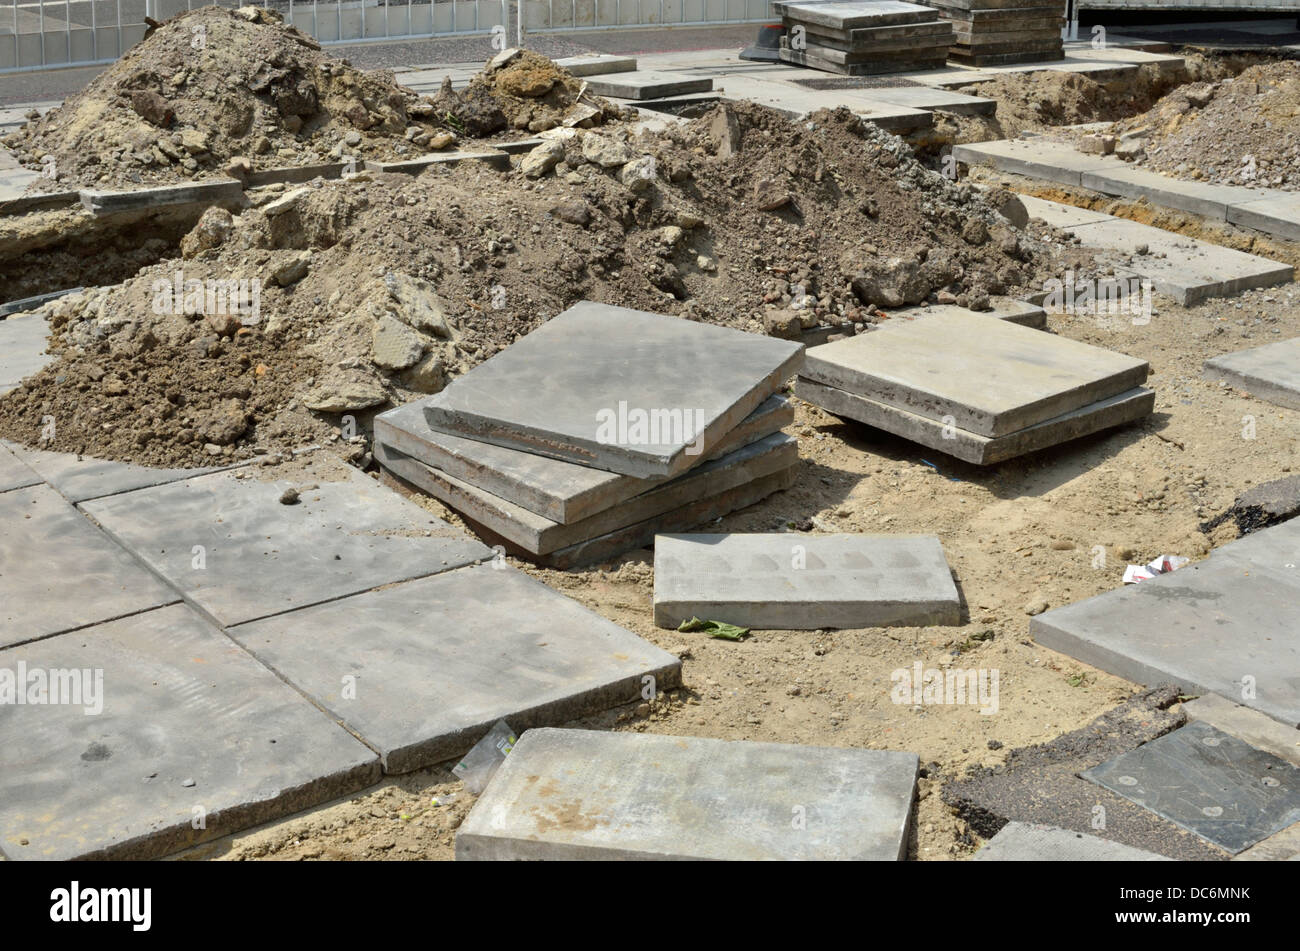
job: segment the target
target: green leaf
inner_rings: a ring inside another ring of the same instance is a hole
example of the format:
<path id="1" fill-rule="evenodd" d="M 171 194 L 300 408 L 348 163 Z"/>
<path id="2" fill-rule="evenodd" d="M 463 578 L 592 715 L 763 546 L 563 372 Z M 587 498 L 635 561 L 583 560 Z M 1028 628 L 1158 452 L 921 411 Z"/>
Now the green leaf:
<path id="1" fill-rule="evenodd" d="M 750 629 L 723 622 L 708 620 L 702 620 L 697 617 L 681 622 L 678 629 L 681 632 L 691 632 L 702 631 L 708 633 L 710 637 L 737 641 L 741 640 L 750 633 Z"/>

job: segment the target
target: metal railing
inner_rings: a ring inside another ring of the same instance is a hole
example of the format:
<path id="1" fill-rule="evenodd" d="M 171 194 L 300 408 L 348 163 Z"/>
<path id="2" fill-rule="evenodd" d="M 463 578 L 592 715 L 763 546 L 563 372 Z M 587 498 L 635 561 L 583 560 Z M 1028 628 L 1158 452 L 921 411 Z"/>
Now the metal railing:
<path id="1" fill-rule="evenodd" d="M 412 39 L 476 35 L 505 31 L 512 42 L 520 32 L 531 33 L 588 31 L 625 27 L 711 25 L 770 20 L 768 0 L 403 0 L 262 0 L 261 5 L 276 9 L 291 24 L 325 44 L 350 44 L 408 38 Z M 204 4 L 193 0 L 0 0 L 0 73 L 112 62 L 145 36 L 145 16 L 159 21 Z M 238 0 L 225 0 L 220 6 L 240 7 Z"/>

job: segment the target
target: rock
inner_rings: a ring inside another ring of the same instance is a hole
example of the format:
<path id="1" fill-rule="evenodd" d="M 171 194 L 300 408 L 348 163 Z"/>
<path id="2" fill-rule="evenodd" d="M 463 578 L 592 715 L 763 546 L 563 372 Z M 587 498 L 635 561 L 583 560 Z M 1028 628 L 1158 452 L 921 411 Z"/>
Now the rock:
<path id="1" fill-rule="evenodd" d="M 714 151 L 718 158 L 730 158 L 740 150 L 742 134 L 738 118 L 734 110 L 725 104 L 717 106 L 707 129 L 707 134 L 714 147 Z"/>
<path id="2" fill-rule="evenodd" d="M 593 120 L 600 115 L 600 110 L 585 103 L 575 102 L 564 115 L 562 125 L 566 128 L 573 128 L 589 120 Z"/>
<path id="3" fill-rule="evenodd" d="M 633 154 L 627 144 L 609 136 L 589 132 L 582 140 L 582 153 L 587 160 L 604 168 L 611 168 L 625 165 L 632 160 Z"/>
<path id="4" fill-rule="evenodd" d="M 626 187 L 635 192 L 642 191 L 648 189 L 654 184 L 657 174 L 656 163 L 653 156 L 642 156 L 625 164 L 620 173 L 620 181 Z"/>
<path id="5" fill-rule="evenodd" d="M 931 288 L 921 273 L 921 263 L 914 258 L 895 258 L 871 264 L 870 269 L 852 279 L 851 286 L 861 303 L 885 307 L 899 307 L 906 304 L 918 304 L 926 298 Z"/>
<path id="6" fill-rule="evenodd" d="M 300 500 L 300 495 L 299 490 L 291 486 L 285 489 L 279 499 L 280 504 L 287 505 L 292 505 L 297 504 Z"/>
<path id="7" fill-rule="evenodd" d="M 546 95 L 555 86 L 556 76 L 529 71 L 516 71 L 503 78 L 500 85 L 504 92 L 524 98 L 538 98 Z"/>
<path id="8" fill-rule="evenodd" d="M 404 273 L 392 271 L 385 275 L 384 282 L 390 298 L 397 306 L 395 316 L 405 324 L 424 334 L 450 340 L 451 332 L 446 317 L 445 305 L 431 284 L 423 279 L 412 277 Z"/>
<path id="9" fill-rule="evenodd" d="M 166 100 L 156 91 L 144 89 L 131 92 L 131 107 L 139 116 L 152 124 L 161 128 L 169 127 L 174 118 L 174 110 Z"/>
<path id="10" fill-rule="evenodd" d="M 1116 136 L 1103 134 L 1090 134 L 1080 138 L 1078 145 L 1079 150 L 1086 153 L 1104 155 L 1114 152 L 1116 144 Z"/>
<path id="11" fill-rule="evenodd" d="M 401 374 L 398 379 L 402 386 L 414 391 L 427 394 L 439 393 L 446 385 L 447 381 L 445 364 L 441 354 L 434 350 L 427 354 L 413 367 Z"/>
<path id="12" fill-rule="evenodd" d="M 995 194 L 989 195 L 994 209 L 1018 229 L 1024 229 L 1028 224 L 1029 214 L 1022 200 L 1015 194 L 1006 190 L 1000 190 Z"/>
<path id="13" fill-rule="evenodd" d="M 252 166 L 250 160 L 244 156 L 233 156 L 224 167 L 224 171 L 232 177 L 242 181 L 252 172 Z"/>
<path id="14" fill-rule="evenodd" d="M 190 259 L 205 251 L 219 247 L 226 241 L 233 228 L 233 219 L 230 213 L 222 208 L 214 206 L 207 208 L 194 228 L 181 239 L 180 245 L 183 258 Z"/>
<path id="15" fill-rule="evenodd" d="M 305 394 L 301 400 L 305 407 L 313 411 L 336 413 L 364 410 L 387 402 L 388 397 L 380 383 L 370 375 L 358 370 L 334 371 Z"/>
<path id="16" fill-rule="evenodd" d="M 787 205 L 792 201 L 792 197 L 788 190 L 783 189 L 778 182 L 772 179 L 761 179 L 754 185 L 754 199 L 760 211 L 774 211 Z"/>
<path id="17" fill-rule="evenodd" d="M 205 314 L 202 319 L 218 336 L 233 337 L 242 325 L 239 317 L 236 313 L 214 312 Z"/>
<path id="18" fill-rule="evenodd" d="M 180 146 L 193 156 L 207 153 L 209 149 L 207 134 L 197 129 L 185 129 L 180 132 Z"/>
<path id="19" fill-rule="evenodd" d="M 1026 614 L 1032 616 L 1040 614 L 1046 611 L 1049 606 L 1047 600 L 1037 599 L 1029 602 L 1025 605 L 1024 610 Z"/>
<path id="20" fill-rule="evenodd" d="M 441 131 L 430 136 L 426 146 L 429 150 L 434 151 L 445 149 L 456 142 L 456 136 L 452 133 L 448 131 Z"/>
<path id="21" fill-rule="evenodd" d="M 521 48 L 509 48 L 499 52 L 489 59 L 485 67 L 485 72 L 490 72 L 501 68 L 518 59 L 522 52 Z"/>
<path id="22" fill-rule="evenodd" d="M 230 445 L 246 432 L 248 425 L 247 415 L 242 405 L 237 400 L 230 400 L 212 409 L 207 417 L 196 423 L 196 428 L 207 443 L 219 446 Z"/>
<path id="23" fill-rule="evenodd" d="M 527 178 L 540 178 L 549 172 L 564 156 L 565 151 L 563 141 L 552 139 L 543 142 L 534 148 L 523 157 L 520 164 L 520 170 Z"/>
<path id="24" fill-rule="evenodd" d="M 424 338 L 410 327 L 389 314 L 385 314 L 377 320 L 372 331 L 372 361 L 376 366 L 393 371 L 404 370 L 414 365 L 425 352 L 426 346 Z"/>
<path id="25" fill-rule="evenodd" d="M 584 227 L 591 221 L 591 212 L 587 203 L 580 199 L 567 199 L 558 203 L 550 209 L 550 213 L 559 220 L 572 224 Z"/>
<path id="26" fill-rule="evenodd" d="M 272 279 L 281 286 L 287 287 L 299 281 L 306 276 L 309 270 L 311 261 L 311 254 L 307 251 L 299 251 L 286 259 L 272 271 Z"/>
<path id="27" fill-rule="evenodd" d="M 361 133 L 355 130 L 351 130 L 344 136 L 344 142 L 347 146 L 354 147 L 361 144 L 362 140 L 362 136 Z"/>
<path id="28" fill-rule="evenodd" d="M 985 244 L 989 238 L 988 228 L 980 218 L 972 217 L 967 219 L 961 231 L 961 237 L 969 244 L 976 246 Z"/>
<path id="29" fill-rule="evenodd" d="M 712 258 L 706 255 L 698 255 L 696 259 L 696 265 L 699 270 L 707 272 L 716 272 L 717 268 L 716 261 Z"/>
<path id="30" fill-rule="evenodd" d="M 274 218 L 295 208 L 301 200 L 313 190 L 309 186 L 293 190 L 266 204 L 261 207 L 263 214 L 270 218 Z"/>
<path id="31" fill-rule="evenodd" d="M 1187 100 L 1192 106 L 1200 108 L 1207 106 L 1212 99 L 1214 94 L 1214 89 L 1210 86 L 1207 85 L 1199 87 L 1190 87 L 1185 90 L 1185 95 Z"/>
<path id="32" fill-rule="evenodd" d="M 789 340 L 796 340 L 800 338 L 802 327 L 801 317 L 798 313 L 787 310 L 775 310 L 767 312 L 764 316 L 764 331 L 766 335 Z"/>
<path id="33" fill-rule="evenodd" d="M 683 239 L 684 235 L 683 229 L 675 225 L 669 225 L 658 229 L 655 233 L 655 237 L 658 242 L 668 248 L 673 248 Z"/>

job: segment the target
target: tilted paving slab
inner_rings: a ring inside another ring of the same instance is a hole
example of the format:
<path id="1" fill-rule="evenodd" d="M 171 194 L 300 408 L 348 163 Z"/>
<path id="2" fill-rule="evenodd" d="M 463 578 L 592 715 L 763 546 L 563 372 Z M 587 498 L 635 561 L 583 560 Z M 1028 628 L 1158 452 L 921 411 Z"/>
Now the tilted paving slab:
<path id="1" fill-rule="evenodd" d="M 1001 140 L 989 142 L 961 144 L 953 147 L 952 154 L 956 161 L 970 165 L 991 165 L 999 170 L 1080 187 L 1083 173 L 1106 170 L 1111 165 L 1100 156 L 1087 155 L 1067 146 L 1031 139 L 1027 140 Z"/>
<path id="2" fill-rule="evenodd" d="M 502 717 L 516 730 L 561 723 L 639 699 L 650 677 L 657 689 L 671 689 L 680 682 L 680 660 L 513 568 L 491 564 L 468 567 L 234 627 L 228 632 L 239 643 L 380 752 L 386 772 L 401 773 L 456 757 L 471 748 Z"/>
<path id="3" fill-rule="evenodd" d="M 11 859 L 151 859 L 355 792 L 379 779 L 379 757 L 185 605 L 175 605 L 0 652 L 0 669 L 34 671 L 86 671 L 93 688 L 97 671 L 103 676 L 94 697 L 82 694 L 77 704 L 0 705 L 0 850 Z"/>
<path id="4" fill-rule="evenodd" d="M 1091 835 L 1050 826 L 1012 821 L 1008 823 L 973 856 L 974 861 L 1171 861 L 1168 857 Z"/>
<path id="5" fill-rule="evenodd" d="M 960 624 L 960 598 L 938 537 L 848 534 L 734 533 L 661 535 L 655 539 L 654 620 L 659 627 L 675 627 L 694 616 L 760 629 L 800 630 Z"/>
<path id="6" fill-rule="evenodd" d="M 713 87 L 713 77 L 687 72 L 676 72 L 638 69 L 631 71 L 591 76 L 586 79 L 588 91 L 597 96 L 636 100 L 647 100 L 710 91 Z"/>
<path id="7" fill-rule="evenodd" d="M 1203 374 L 1206 378 L 1223 380 L 1261 400 L 1293 409 L 1300 409 L 1300 337 L 1269 344 L 1212 358 L 1205 362 Z"/>
<path id="8" fill-rule="evenodd" d="M 1038 451 L 1133 422 L 1151 414 L 1154 408 L 1154 390 L 1138 387 L 1002 437 L 982 436 L 800 377 L 795 384 L 795 395 L 838 416 L 871 426 L 977 465 L 989 465 L 1032 452 Z"/>
<path id="9" fill-rule="evenodd" d="M 922 321 L 889 322 L 874 331 L 809 349 L 801 377 L 985 436 L 1006 435 L 1141 385 L 1150 369 L 1146 361 L 1062 337 L 1045 335 L 1032 329 L 971 314 L 949 313 L 930 316 Z"/>
<path id="10" fill-rule="evenodd" d="M 1228 206 L 1226 216 L 1229 223 L 1254 229 L 1291 240 L 1300 240 L 1300 197 L 1294 193 L 1276 192 L 1263 199 L 1235 202 Z"/>
<path id="11" fill-rule="evenodd" d="M 904 857 L 919 759 L 912 753 L 847 748 L 843 749 L 649 734 L 545 729 L 524 732 L 457 832 L 456 860 L 578 859 L 851 860 L 897 860 Z"/>
<path id="12" fill-rule="evenodd" d="M 33 470 L 4 446 L 0 446 L 0 493 L 38 484 L 43 480 Z"/>
<path id="13" fill-rule="evenodd" d="M 1193 722 L 1082 773 L 1083 777 L 1139 804 L 1225 850 L 1234 854 L 1300 821 L 1300 768 L 1203 722 Z"/>
<path id="14" fill-rule="evenodd" d="M 560 524 L 572 524 L 652 489 L 659 480 L 646 480 L 435 431 L 426 424 L 423 399 L 384 413 L 374 418 L 375 440 L 381 450 L 390 448 L 488 494 Z M 717 458 L 774 433 L 794 422 L 793 404 L 780 394 L 769 397 L 716 445 L 704 461 Z"/>
<path id="15" fill-rule="evenodd" d="M 68 500 L 74 503 L 203 475 L 230 467 L 226 466 L 194 469 L 156 468 L 89 457 L 9 445 L 24 463 Z"/>
<path id="16" fill-rule="evenodd" d="M 0 395 L 15 388 L 27 377 L 35 373 L 52 361 L 53 357 L 45 353 L 49 332 L 48 321 L 42 317 L 24 315 L 0 320 Z"/>
<path id="17" fill-rule="evenodd" d="M 48 486 L 39 484 L 0 493 L 0 648 L 136 613 L 180 600 L 176 592 L 167 587 Z"/>
<path id="18" fill-rule="evenodd" d="M 1233 557 L 1211 558 L 1169 573 L 1052 610 L 1031 619 L 1029 632 L 1037 643 L 1137 683 L 1173 682 L 1191 694 L 1217 693 L 1295 727 L 1300 722 L 1300 644 L 1293 634 L 1300 629 L 1300 569 L 1254 563 Z"/>
<path id="19" fill-rule="evenodd" d="M 222 625 L 235 624 L 384 585 L 458 567 L 492 556 L 485 546 L 353 469 L 343 482 L 322 482 L 316 488 L 302 489 L 298 504 L 281 504 L 280 497 L 292 483 L 234 479 L 234 473 L 221 472 L 90 501 L 81 505 L 103 528 Z"/>
<path id="20" fill-rule="evenodd" d="M 407 482 L 417 486 L 533 556 L 546 555 L 656 517 L 798 464 L 798 440 L 779 432 L 702 465 L 631 498 L 574 522 L 561 524 L 506 501 L 428 465 L 377 444 L 376 453 L 382 465 Z"/>
<path id="21" fill-rule="evenodd" d="M 426 418 L 432 429 L 642 478 L 677 475 L 694 466 L 736 426 L 799 369 L 803 358 L 803 345 L 700 323 L 591 302 L 578 303 L 461 377 L 425 404 Z M 635 428 L 636 421 L 647 418 L 660 425 Z M 691 422 L 689 434 L 681 424 Z"/>

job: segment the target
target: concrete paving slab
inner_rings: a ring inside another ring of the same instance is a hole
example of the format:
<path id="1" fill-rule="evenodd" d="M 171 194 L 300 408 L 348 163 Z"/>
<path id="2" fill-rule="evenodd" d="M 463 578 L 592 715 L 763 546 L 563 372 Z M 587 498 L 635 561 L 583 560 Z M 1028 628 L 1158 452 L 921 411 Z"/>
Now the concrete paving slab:
<path id="1" fill-rule="evenodd" d="M 1254 229 L 1291 240 L 1300 240 L 1300 195 L 1278 192 L 1258 200 L 1236 201 L 1228 206 L 1226 216 L 1229 223 Z"/>
<path id="2" fill-rule="evenodd" d="M 750 628 L 788 630 L 843 629 L 894 626 L 959 625 L 960 599 L 940 541 L 936 536 L 762 533 L 659 535 L 655 541 L 654 615 L 657 626 L 674 628 L 692 617 L 719 620 Z"/>
<path id="3" fill-rule="evenodd" d="M 9 448 L 44 481 L 73 503 L 208 474 L 231 466 L 194 469 L 155 468 L 100 459 L 68 453 L 59 453 L 8 444 Z"/>
<path id="4" fill-rule="evenodd" d="M 992 115 L 996 110 L 997 104 L 996 100 L 960 94 L 932 88 L 902 87 L 871 88 L 870 95 L 872 99 L 902 106 L 963 115 Z"/>
<path id="5" fill-rule="evenodd" d="M 108 532 L 220 624 L 231 625 L 404 580 L 453 569 L 492 556 L 488 548 L 352 469 L 344 482 L 322 482 L 317 488 L 303 489 L 298 504 L 281 504 L 279 499 L 290 483 L 235 479 L 234 473 L 222 472 L 89 501 L 80 506 Z"/>
<path id="6" fill-rule="evenodd" d="M 808 350 L 802 377 L 983 436 L 1003 436 L 1139 386 L 1146 378 L 1150 365 L 1137 358 L 974 314 L 950 313 L 933 315 L 922 321 L 889 322 L 872 331 Z"/>
<path id="7" fill-rule="evenodd" d="M 1166 294 L 1185 306 L 1215 297 L 1231 296 L 1249 289 L 1290 282 L 1295 274 L 1292 266 L 1128 220 L 1116 219 L 1075 226 L 1069 230 L 1078 237 L 1082 246 L 1108 252 L 1116 261 L 1117 276 L 1127 272 L 1150 280 L 1155 292 Z M 1136 253 L 1145 246 L 1146 253 Z"/>
<path id="8" fill-rule="evenodd" d="M 151 187 L 128 191 L 104 191 L 84 188 L 80 193 L 81 203 L 87 210 L 96 215 L 197 203 L 218 204 L 229 202 L 239 203 L 244 195 L 242 182 L 232 179 Z"/>
<path id="9" fill-rule="evenodd" d="M 555 60 L 556 65 L 567 70 L 575 77 L 585 77 L 635 71 L 637 67 L 637 59 L 632 56 L 624 56 L 609 54 L 583 54 Z"/>
<path id="10" fill-rule="evenodd" d="M 796 380 L 795 395 L 838 416 L 871 426 L 977 465 L 989 465 L 1032 452 L 1038 451 L 1136 421 L 1150 414 L 1154 407 L 1154 390 L 1138 387 L 1003 437 L 985 437 L 834 388 L 801 377 Z"/>
<path id="11" fill-rule="evenodd" d="M 722 438 L 797 371 L 803 360 L 803 345 L 677 318 L 581 301 L 455 381 L 425 404 L 426 418 L 432 429 L 642 478 L 678 475 L 699 462 Z"/>
<path id="12" fill-rule="evenodd" d="M 1067 230 L 1080 225 L 1117 220 L 1114 216 L 1102 212 L 1045 200 L 1023 194 L 1018 196 L 1031 217 L 1044 221 L 1050 225 Z"/>
<path id="13" fill-rule="evenodd" d="M 1225 850 L 1234 854 L 1300 821 L 1300 768 L 1255 748 L 1236 737 L 1198 721 L 1160 737 L 1082 773 L 1083 777 L 1143 806 Z"/>
<path id="14" fill-rule="evenodd" d="M 0 668 L 87 673 L 103 711 L 91 716 L 86 694 L 76 704 L 0 705 L 0 850 L 11 859 L 150 859 L 364 789 L 380 777 L 377 756 L 185 605 L 176 605 L 0 652 Z"/>
<path id="15" fill-rule="evenodd" d="M 1288 565 L 1300 565 L 1300 519 L 1292 519 L 1279 524 L 1252 531 L 1248 534 L 1213 550 L 1211 554 L 1211 559 L 1233 559 L 1247 567 L 1253 563 L 1276 568 L 1284 568 Z"/>
<path id="16" fill-rule="evenodd" d="M 635 100 L 656 99 L 693 93 L 707 92 L 713 88 L 713 81 L 711 77 L 683 72 L 671 72 L 638 69 L 633 71 L 587 77 L 588 91 L 595 95 Z"/>
<path id="17" fill-rule="evenodd" d="M 655 482 L 434 431 L 426 424 L 423 399 L 379 415 L 374 422 L 376 442 L 484 492 L 557 523 L 572 524 L 650 490 Z M 794 421 L 793 405 L 782 395 L 772 395 L 722 439 L 706 459 L 715 459 L 778 431 Z"/>
<path id="18" fill-rule="evenodd" d="M 375 450 L 381 464 L 396 475 L 421 489 L 533 556 L 546 555 L 668 513 L 701 498 L 713 496 L 798 464 L 798 444 L 795 438 L 779 432 L 716 459 L 575 522 L 561 524 L 509 502 L 442 471 L 379 445 Z"/>
<path id="19" fill-rule="evenodd" d="M 840 63 L 817 54 L 811 46 L 802 50 L 782 48 L 777 51 L 781 61 L 848 76 L 868 76 L 938 67 L 944 63 L 946 47 L 935 47 L 933 54 L 905 52 L 896 54 L 886 53 L 877 55 L 868 61 L 848 64 Z"/>
<path id="20" fill-rule="evenodd" d="M 1113 46 L 1108 35 L 1106 49 L 1096 49 L 1090 46 L 1080 49 L 1065 48 L 1064 54 L 1067 59 L 1089 62 L 1105 62 L 1131 64 L 1141 66 L 1154 66 L 1161 70 L 1174 70 L 1185 65 L 1186 57 L 1158 52 L 1152 52 L 1139 49 Z"/>
<path id="21" fill-rule="evenodd" d="M 789 2 L 774 0 L 772 7 L 774 13 L 791 21 L 814 24 L 838 30 L 846 30 L 868 27 L 929 22 L 937 16 L 933 9 L 923 5 L 887 0 L 814 0 L 810 2 Z"/>
<path id="22" fill-rule="evenodd" d="M 813 90 L 770 79 L 742 75 L 726 78 L 717 91 L 727 99 L 751 101 L 780 111 L 793 118 L 801 118 L 820 109 L 845 107 L 882 128 L 895 131 L 931 128 L 934 121 L 933 113 L 928 110 L 899 106 L 868 98 L 869 90 L 840 89 L 826 90 Z"/>
<path id="23" fill-rule="evenodd" d="M 858 749 L 841 749 L 649 734 L 546 729 L 525 732 L 457 832 L 456 860 L 540 859 L 899 860 L 906 847 L 918 761 L 912 753 Z"/>
<path id="24" fill-rule="evenodd" d="M 385 173 L 399 173 L 416 175 L 433 166 L 454 166 L 464 161 L 480 161 L 503 170 L 508 170 L 510 165 L 509 154 L 501 151 L 486 151 L 482 152 L 454 152 L 430 154 L 407 160 L 393 161 L 366 160 L 363 165 L 366 171 Z"/>
<path id="25" fill-rule="evenodd" d="M 1024 301 L 1002 297 L 991 299 L 992 310 L 986 311 L 974 311 L 954 305 L 935 305 L 912 307 L 890 312 L 891 320 L 916 319 L 939 314 L 964 314 L 1004 320 L 1013 323 L 1039 330 L 1045 330 L 1047 326 L 1046 312 L 1041 306 Z"/>
<path id="26" fill-rule="evenodd" d="M 1050 826 L 1012 821 L 1008 823 L 973 856 L 973 861 L 1171 861 L 1168 857 L 1091 835 Z"/>
<path id="27" fill-rule="evenodd" d="M 512 568 L 481 564 L 234 627 L 228 633 L 251 653 L 380 752 L 386 772 L 401 773 L 456 757 L 471 748 L 498 719 L 506 719 L 514 730 L 557 724 L 636 700 L 651 676 L 656 690 L 671 689 L 680 683 L 680 660 Z"/>
<path id="28" fill-rule="evenodd" d="M 0 322 L 0 394 L 16 388 L 23 379 L 35 373 L 54 359 L 45 353 L 49 330 L 48 321 L 42 317 L 24 315 L 8 317 Z"/>
<path id="29" fill-rule="evenodd" d="M 1214 694 L 1208 694 L 1182 704 L 1189 721 L 1202 722 L 1219 731 L 1233 735 L 1253 747 L 1300 767 L 1300 733 L 1258 712 Z"/>
<path id="30" fill-rule="evenodd" d="M 1262 400 L 1293 409 L 1300 409 L 1300 337 L 1211 358 L 1204 363 L 1203 376 L 1209 379 L 1225 380 L 1234 386 Z"/>
<path id="31" fill-rule="evenodd" d="M 340 179 L 351 164 L 343 162 L 331 162 L 269 169 L 251 172 L 244 181 L 244 188 L 255 188 L 277 183 L 295 184 L 308 182 L 317 178 Z"/>
<path id="32" fill-rule="evenodd" d="M 1215 220 L 1226 221 L 1228 208 L 1232 204 L 1264 197 L 1262 192 L 1242 187 L 1190 181 L 1181 181 L 1141 168 L 1135 168 L 1120 159 L 1113 159 L 1111 168 L 1098 172 L 1084 172 L 1081 179 L 1081 187 L 1114 196 L 1145 199 L 1152 204 L 1185 211 Z"/>
<path id="33" fill-rule="evenodd" d="M 6 448 L 0 446 L 0 494 L 11 490 L 39 484 L 42 480 L 33 470 Z"/>
<path id="34" fill-rule="evenodd" d="M 1101 156 L 1087 155 L 1067 146 L 1032 140 L 1003 140 L 955 145 L 951 153 L 956 161 L 969 165 L 989 165 L 1003 171 L 1080 187 L 1084 172 L 1105 171 L 1111 165 Z"/>
<path id="35" fill-rule="evenodd" d="M 0 493 L 0 525 L 5 526 L 0 542 L 0 649 L 175 602 L 179 596 L 154 577 L 47 485 L 35 485 Z"/>
<path id="36" fill-rule="evenodd" d="M 1137 683 L 1175 682 L 1188 694 L 1217 693 L 1294 727 L 1300 723 L 1300 647 L 1292 633 L 1300 627 L 1300 571 L 1253 563 L 1233 557 L 1210 558 L 1163 575 L 1046 612 L 1030 619 L 1030 635 L 1040 644 Z"/>

